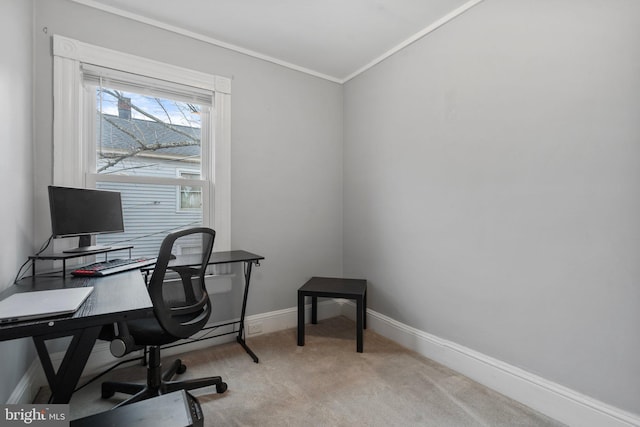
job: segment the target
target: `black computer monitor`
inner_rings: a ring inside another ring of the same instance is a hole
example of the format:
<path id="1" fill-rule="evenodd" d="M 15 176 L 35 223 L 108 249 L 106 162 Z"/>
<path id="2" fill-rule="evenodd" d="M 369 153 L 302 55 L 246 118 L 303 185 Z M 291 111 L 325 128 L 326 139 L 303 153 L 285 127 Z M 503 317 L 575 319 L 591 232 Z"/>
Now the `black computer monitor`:
<path id="1" fill-rule="evenodd" d="M 48 186 L 52 229 L 52 233 L 55 238 L 79 236 L 79 247 L 68 249 L 63 252 L 87 252 L 110 248 L 103 246 L 91 246 L 91 235 L 109 233 L 124 232 L 124 225 L 122 209 L 121 196 L 119 192 L 54 186 Z"/>

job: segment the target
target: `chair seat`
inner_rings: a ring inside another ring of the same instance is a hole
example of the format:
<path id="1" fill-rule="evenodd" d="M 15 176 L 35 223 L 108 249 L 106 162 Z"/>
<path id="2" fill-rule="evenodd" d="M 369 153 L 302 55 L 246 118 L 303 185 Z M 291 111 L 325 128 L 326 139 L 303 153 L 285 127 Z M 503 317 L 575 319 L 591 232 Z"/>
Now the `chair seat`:
<path id="1" fill-rule="evenodd" d="M 132 336 L 136 345 L 141 346 L 157 346 L 171 343 L 176 341 L 175 337 L 167 333 L 162 327 L 156 318 L 148 318 L 146 319 L 142 319 L 130 321 L 127 323 L 130 335 Z"/>

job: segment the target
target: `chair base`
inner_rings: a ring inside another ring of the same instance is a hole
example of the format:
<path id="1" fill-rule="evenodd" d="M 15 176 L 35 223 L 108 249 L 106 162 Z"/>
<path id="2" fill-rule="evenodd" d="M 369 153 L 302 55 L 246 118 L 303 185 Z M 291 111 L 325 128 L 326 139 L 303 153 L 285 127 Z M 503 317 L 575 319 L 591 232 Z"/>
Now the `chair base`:
<path id="1" fill-rule="evenodd" d="M 149 363 L 147 371 L 147 384 L 141 384 L 109 381 L 102 383 L 101 397 L 104 399 L 110 398 L 117 392 L 133 395 L 131 397 L 117 405 L 116 407 L 122 406 L 179 390 L 189 390 L 211 386 L 216 386 L 216 393 L 224 393 L 227 389 L 227 385 L 220 376 L 209 377 L 182 381 L 171 381 L 174 375 L 186 372 L 186 366 L 178 359 L 174 361 L 168 370 L 163 373 L 161 370 L 159 346 L 152 346 L 149 351 Z"/>

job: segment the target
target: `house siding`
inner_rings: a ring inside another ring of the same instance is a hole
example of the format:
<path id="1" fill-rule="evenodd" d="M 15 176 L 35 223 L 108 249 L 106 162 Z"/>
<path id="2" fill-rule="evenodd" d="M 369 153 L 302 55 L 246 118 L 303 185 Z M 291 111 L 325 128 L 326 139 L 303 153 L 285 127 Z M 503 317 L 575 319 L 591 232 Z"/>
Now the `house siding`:
<path id="1" fill-rule="evenodd" d="M 160 185 L 99 182 L 97 188 L 121 192 L 123 209 L 125 232 L 112 234 L 98 235 L 97 240 L 98 244 L 104 245 L 133 244 L 132 256 L 156 256 L 162 241 L 169 231 L 202 224 L 202 211 L 179 211 L 178 206 L 178 198 L 176 186 Z M 159 160 L 152 168 L 145 168 L 145 176 L 164 177 L 177 177 L 177 169 L 186 169 L 184 163 L 180 162 Z M 130 163 L 136 163 L 133 158 Z"/>

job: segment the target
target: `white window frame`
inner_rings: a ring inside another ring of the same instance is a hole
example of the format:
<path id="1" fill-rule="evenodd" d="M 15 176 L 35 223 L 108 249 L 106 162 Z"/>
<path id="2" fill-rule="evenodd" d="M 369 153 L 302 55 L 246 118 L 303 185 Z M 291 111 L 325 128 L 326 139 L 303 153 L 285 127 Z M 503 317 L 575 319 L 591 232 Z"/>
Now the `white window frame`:
<path id="1" fill-rule="evenodd" d="M 87 114 L 88 109 L 83 107 L 82 64 L 89 64 L 113 69 L 212 91 L 214 95 L 214 104 L 209 127 L 215 133 L 210 137 L 211 151 L 203 153 L 202 161 L 208 161 L 212 176 L 204 177 L 208 184 L 203 189 L 203 224 L 217 230 L 214 249 L 221 251 L 230 250 L 231 213 L 230 196 L 230 127 L 231 123 L 230 108 L 231 82 L 229 78 L 204 73 L 96 46 L 54 34 L 53 39 L 54 70 L 53 93 L 54 98 L 53 185 L 76 187 L 95 187 L 95 174 L 86 173 L 88 165 L 96 160 L 89 158 L 94 154 L 85 143 L 88 130 L 83 128 L 83 124 L 93 122 L 83 120 L 83 114 Z M 178 177 L 163 179 L 162 184 L 180 185 L 185 182 Z M 107 180 L 133 182 L 132 177 L 120 177 L 111 174 Z"/>
<path id="2" fill-rule="evenodd" d="M 186 184 L 188 185 L 192 182 L 182 176 L 184 175 L 182 174 L 199 175 L 200 171 L 194 169 L 182 168 L 178 168 L 176 171 L 176 176 L 181 179 L 182 184 L 176 188 L 176 213 L 192 213 L 198 209 L 196 208 L 183 208 L 181 205 L 181 199 L 182 187 Z M 201 202 L 204 203 L 204 201 Z"/>

